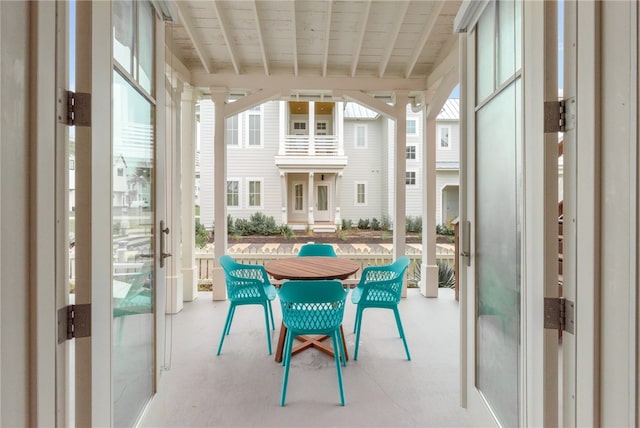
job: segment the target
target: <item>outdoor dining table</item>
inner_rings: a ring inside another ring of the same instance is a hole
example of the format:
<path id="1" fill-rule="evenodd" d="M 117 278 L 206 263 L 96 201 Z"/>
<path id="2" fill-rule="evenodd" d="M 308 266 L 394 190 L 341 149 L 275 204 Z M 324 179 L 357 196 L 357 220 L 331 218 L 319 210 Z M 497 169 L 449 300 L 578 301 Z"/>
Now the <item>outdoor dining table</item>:
<path id="1" fill-rule="evenodd" d="M 308 257 L 294 257 L 274 260 L 265 264 L 265 269 L 274 279 L 279 280 L 287 279 L 292 280 L 326 280 L 333 279 L 344 280 L 356 273 L 361 264 L 348 259 L 337 257 L 324 257 L 310 256 Z M 311 346 L 333 357 L 334 352 L 331 347 L 321 342 L 330 336 L 298 336 L 295 338 L 303 343 L 292 348 L 292 356 Z M 276 363 L 282 361 L 283 348 L 287 330 L 282 322 L 275 358 Z M 343 330 L 340 326 L 345 357 L 348 360 L 345 338 Z"/>

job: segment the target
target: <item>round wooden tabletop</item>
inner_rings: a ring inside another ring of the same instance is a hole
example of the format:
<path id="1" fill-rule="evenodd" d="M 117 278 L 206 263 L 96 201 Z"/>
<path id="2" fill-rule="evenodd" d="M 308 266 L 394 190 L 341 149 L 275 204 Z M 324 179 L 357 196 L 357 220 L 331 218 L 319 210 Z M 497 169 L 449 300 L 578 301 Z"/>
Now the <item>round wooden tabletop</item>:
<path id="1" fill-rule="evenodd" d="M 266 271 L 274 278 L 278 280 L 286 279 L 301 280 L 332 279 L 338 279 L 343 280 L 354 274 L 360 268 L 360 264 L 349 259 L 337 257 L 322 257 L 313 256 L 309 257 L 294 257 L 274 260 L 265 264 Z"/>

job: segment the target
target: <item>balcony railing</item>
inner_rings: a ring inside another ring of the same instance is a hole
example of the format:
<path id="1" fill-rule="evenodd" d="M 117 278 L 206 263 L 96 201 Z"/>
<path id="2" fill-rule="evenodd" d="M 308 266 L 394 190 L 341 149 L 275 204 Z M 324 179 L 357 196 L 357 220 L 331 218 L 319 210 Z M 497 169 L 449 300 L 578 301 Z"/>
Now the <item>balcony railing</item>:
<path id="1" fill-rule="evenodd" d="M 338 138 L 334 135 L 318 135 L 314 136 L 314 142 L 312 145 L 308 135 L 286 135 L 283 144 L 284 156 L 336 156 L 340 155 L 339 150 Z"/>

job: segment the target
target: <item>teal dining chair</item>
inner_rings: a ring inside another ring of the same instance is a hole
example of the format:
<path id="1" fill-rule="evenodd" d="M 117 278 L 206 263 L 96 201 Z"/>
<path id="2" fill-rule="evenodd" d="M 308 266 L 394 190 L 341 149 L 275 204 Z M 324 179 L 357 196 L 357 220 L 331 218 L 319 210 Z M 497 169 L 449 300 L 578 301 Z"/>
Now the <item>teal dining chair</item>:
<path id="1" fill-rule="evenodd" d="M 284 282 L 278 292 L 282 310 L 283 322 L 287 329 L 284 348 L 284 369 L 281 398 L 281 406 L 285 405 L 286 394 L 293 343 L 296 336 L 301 335 L 327 335 L 331 337 L 334 351 L 341 405 L 345 404 L 340 360 L 346 361 L 342 355 L 343 349 L 341 334 L 339 329 L 343 319 L 345 302 L 348 291 L 344 289 L 339 280 L 293 280 Z"/>
<path id="2" fill-rule="evenodd" d="M 275 330 L 271 301 L 276 297 L 276 291 L 274 286 L 270 283 L 266 271 L 262 265 L 255 265 L 243 264 L 236 262 L 231 256 L 226 255 L 219 257 L 219 262 L 224 270 L 227 294 L 230 304 L 222 334 L 216 355 L 220 355 L 225 336 L 229 334 L 231 325 L 235 312 L 237 306 L 246 305 L 262 305 L 264 309 L 268 348 L 269 354 L 272 355 L 271 336 L 269 329 L 269 318 L 271 321 L 271 328 Z"/>
<path id="3" fill-rule="evenodd" d="M 298 253 L 298 256 L 302 257 L 309 256 L 317 256 L 334 257 L 338 257 L 333 246 L 329 244 L 313 243 L 303 244 Z"/>
<path id="4" fill-rule="evenodd" d="M 395 262 L 389 265 L 381 266 L 369 266 L 364 268 L 359 283 L 354 290 L 351 297 L 352 302 L 357 305 L 354 331 L 356 338 L 354 356 L 354 360 L 357 360 L 362 323 L 362 318 L 364 310 L 368 308 L 376 308 L 389 309 L 394 312 L 396 322 L 399 333 L 403 341 L 407 359 L 411 360 L 407 343 L 398 308 L 401 296 L 404 274 L 409 264 L 409 257 L 403 256 L 398 258 Z"/>

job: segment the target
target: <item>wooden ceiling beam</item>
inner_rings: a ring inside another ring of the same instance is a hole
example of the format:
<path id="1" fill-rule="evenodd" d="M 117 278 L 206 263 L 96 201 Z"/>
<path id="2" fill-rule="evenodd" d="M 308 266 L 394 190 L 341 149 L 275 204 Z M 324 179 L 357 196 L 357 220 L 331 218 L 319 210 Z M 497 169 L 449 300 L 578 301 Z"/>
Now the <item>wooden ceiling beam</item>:
<path id="1" fill-rule="evenodd" d="M 351 67 L 351 77 L 355 77 L 361 51 L 363 44 L 367 26 L 368 21 L 370 14 L 371 4 L 371 0 L 368 0 L 363 6 L 361 26 L 358 37 Z"/>
<path id="2" fill-rule="evenodd" d="M 194 24 L 184 2 L 176 2 L 178 9 L 180 21 L 181 21 L 188 36 L 192 43 L 200 61 L 207 73 L 212 73 L 212 68 L 205 56 L 204 48 L 200 39 L 196 32 Z"/>
<path id="3" fill-rule="evenodd" d="M 397 41 L 398 36 L 403 24 L 409 4 L 408 0 L 402 2 L 392 3 L 398 7 L 396 14 L 391 33 L 390 32 L 389 42 L 386 48 L 381 61 L 378 73 L 378 78 L 383 78 L 392 53 Z"/>
<path id="4" fill-rule="evenodd" d="M 421 53 L 423 50 L 438 20 L 440 14 L 445 4 L 445 0 L 442 0 L 437 3 L 433 4 L 429 17 L 421 35 L 416 45 L 405 70 L 405 77 L 409 77 L 413 70 Z"/>
<path id="5" fill-rule="evenodd" d="M 260 16 L 257 5 L 257 0 L 254 0 L 252 3 L 256 28 L 263 64 L 265 72 L 265 75 L 270 76 L 270 69 L 268 57 L 264 41 L 263 31 L 260 22 Z"/>
<path id="6" fill-rule="evenodd" d="M 325 43 L 324 50 L 323 63 L 322 76 L 326 77 L 327 74 L 328 58 L 330 39 L 331 28 L 332 16 L 332 12 L 333 0 L 329 0 L 327 3 L 327 18 L 325 30 Z"/>
<path id="7" fill-rule="evenodd" d="M 229 33 L 229 31 L 225 23 L 225 18 L 220 7 L 218 0 L 215 0 L 210 3 L 212 6 L 217 18 L 223 37 L 225 41 L 230 58 L 236 74 L 241 74 L 240 66 L 239 66 L 237 54 L 235 53 L 235 49 Z"/>

